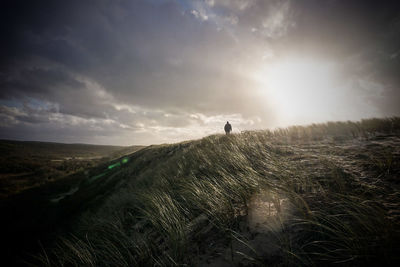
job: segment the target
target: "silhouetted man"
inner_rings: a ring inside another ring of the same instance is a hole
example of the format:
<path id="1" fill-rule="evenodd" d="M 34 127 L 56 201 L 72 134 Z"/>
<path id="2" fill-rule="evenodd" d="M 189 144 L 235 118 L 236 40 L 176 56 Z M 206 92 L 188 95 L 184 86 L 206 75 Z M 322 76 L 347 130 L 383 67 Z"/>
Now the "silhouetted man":
<path id="1" fill-rule="evenodd" d="M 227 121 L 227 123 L 225 125 L 224 129 L 226 133 L 226 134 L 230 134 L 231 130 L 232 132 L 232 127 L 230 123 Z"/>

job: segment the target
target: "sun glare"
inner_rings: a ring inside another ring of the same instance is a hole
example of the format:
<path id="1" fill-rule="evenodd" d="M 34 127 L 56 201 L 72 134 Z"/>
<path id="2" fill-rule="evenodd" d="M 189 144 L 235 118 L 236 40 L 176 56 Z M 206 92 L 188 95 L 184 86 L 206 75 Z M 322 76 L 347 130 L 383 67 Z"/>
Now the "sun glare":
<path id="1" fill-rule="evenodd" d="M 306 59 L 291 59 L 278 62 L 267 67 L 263 72 L 262 80 L 265 94 L 274 107 L 279 116 L 280 126 L 284 126 L 288 124 L 297 124 L 308 123 L 309 120 L 323 120 L 323 113 L 328 112 L 337 93 L 337 89 L 335 83 L 335 69 L 333 64 Z"/>

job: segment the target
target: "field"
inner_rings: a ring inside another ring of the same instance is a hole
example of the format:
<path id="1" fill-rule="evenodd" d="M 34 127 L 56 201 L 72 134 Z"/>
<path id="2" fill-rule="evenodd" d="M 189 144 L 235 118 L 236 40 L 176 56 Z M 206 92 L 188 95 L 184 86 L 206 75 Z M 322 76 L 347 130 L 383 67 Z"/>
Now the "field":
<path id="1" fill-rule="evenodd" d="M 331 122 L 306 126 L 295 126 L 274 131 L 252 131 L 229 135 L 213 135 L 197 140 L 168 145 L 149 146 L 134 153 L 98 165 L 72 175 L 69 184 L 65 178 L 63 186 L 57 186 L 57 182 L 32 189 L 8 199 L 1 208 L 8 218 L 2 228 L 10 247 L 6 252 L 12 261 L 27 264 L 50 266 L 302 266 L 336 265 L 345 266 L 364 266 L 369 265 L 398 266 L 400 258 L 400 195 L 399 186 L 400 162 L 400 118 L 362 120 L 358 122 Z M 29 245 L 21 247 L 22 240 Z"/>
<path id="2" fill-rule="evenodd" d="M 36 187 L 97 165 L 102 162 L 108 161 L 114 158 L 123 156 L 125 154 L 131 153 L 143 147 L 140 146 L 126 147 L 77 144 L 68 144 L 37 142 L 24 142 L 4 140 L 0 140 L 0 199 L 33 187 Z"/>

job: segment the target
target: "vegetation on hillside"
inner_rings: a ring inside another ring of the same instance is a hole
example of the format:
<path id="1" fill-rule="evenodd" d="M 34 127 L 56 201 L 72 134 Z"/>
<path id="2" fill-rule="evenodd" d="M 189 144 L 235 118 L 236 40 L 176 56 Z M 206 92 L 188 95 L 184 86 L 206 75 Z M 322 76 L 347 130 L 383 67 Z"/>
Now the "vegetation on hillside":
<path id="1" fill-rule="evenodd" d="M 55 247 L 47 249 L 36 258 L 44 265 L 107 266 L 160 266 L 183 265 L 196 266 L 213 265 L 258 265 L 289 266 L 330 264 L 355 265 L 379 264 L 386 265 L 395 265 L 399 262 L 400 198 L 398 177 L 400 169 L 400 118 L 364 120 L 360 122 L 332 122 L 307 126 L 296 126 L 274 131 L 254 131 L 231 135 L 214 135 L 199 140 L 170 145 L 152 146 L 130 155 L 129 161 L 108 174 L 95 179 L 90 179 L 78 189 L 81 195 L 112 179 L 116 181 L 108 189 L 101 201 L 93 202 L 73 224 L 74 230 L 60 237 Z"/>
<path id="2" fill-rule="evenodd" d="M 27 142 L 4 140 L 0 140 L 0 198 L 9 196 L 25 190 L 29 188 L 40 186 L 47 183 L 95 166 L 99 164 L 133 152 L 140 149 L 144 146 L 136 146 L 126 147 L 79 144 L 68 144 L 41 142 Z"/>

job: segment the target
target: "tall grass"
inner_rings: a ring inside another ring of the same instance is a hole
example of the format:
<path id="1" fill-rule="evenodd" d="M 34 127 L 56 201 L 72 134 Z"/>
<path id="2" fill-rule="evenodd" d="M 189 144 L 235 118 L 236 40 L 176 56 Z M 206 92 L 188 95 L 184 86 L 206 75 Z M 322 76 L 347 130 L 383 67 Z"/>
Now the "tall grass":
<path id="1" fill-rule="evenodd" d="M 288 140 L 317 140 L 330 137 L 367 138 L 380 133 L 395 134 L 400 128 L 400 118 L 374 119 L 357 122 L 343 122 L 289 128 L 272 131 L 247 132 L 227 136 L 214 135 L 195 141 L 171 145 L 155 146 L 142 150 L 139 157 L 132 159 L 123 170 L 121 185 L 101 206 L 82 215 L 73 236 L 63 237 L 57 247 L 43 256 L 42 265 L 125 266 L 158 266 L 193 265 L 197 256 L 208 249 L 206 241 L 212 236 L 226 241 L 228 247 L 239 235 L 238 217 L 246 216 L 250 198 L 257 192 L 264 191 L 288 199 L 292 208 L 290 219 L 282 222 L 282 228 L 274 232 L 276 244 L 280 250 L 278 263 L 288 265 L 318 265 L 319 263 L 361 265 L 371 260 L 379 260 L 388 264 L 396 260 L 394 251 L 399 242 L 398 224 L 387 217 L 387 209 L 380 203 L 379 192 L 367 196 L 358 190 L 357 179 L 329 161 L 318 161 L 325 171 L 317 174 L 299 159 L 308 155 L 300 155 L 297 161 L 294 149 L 286 145 Z M 237 250 L 237 254 L 252 260 L 258 265 L 269 261 L 255 252 L 249 255 Z"/>
<path id="2" fill-rule="evenodd" d="M 381 119 L 375 118 L 369 119 L 365 119 L 355 122 L 350 121 L 344 122 L 339 121 L 337 122 L 330 122 L 305 126 L 292 126 L 285 128 L 278 129 L 273 132 L 274 137 L 275 136 L 283 137 L 285 141 L 292 140 L 296 141 L 301 140 L 320 140 L 327 137 L 333 138 L 336 141 L 340 141 L 341 138 L 366 138 L 381 134 L 395 134 L 400 132 L 400 117 L 392 117 L 390 118 Z"/>

